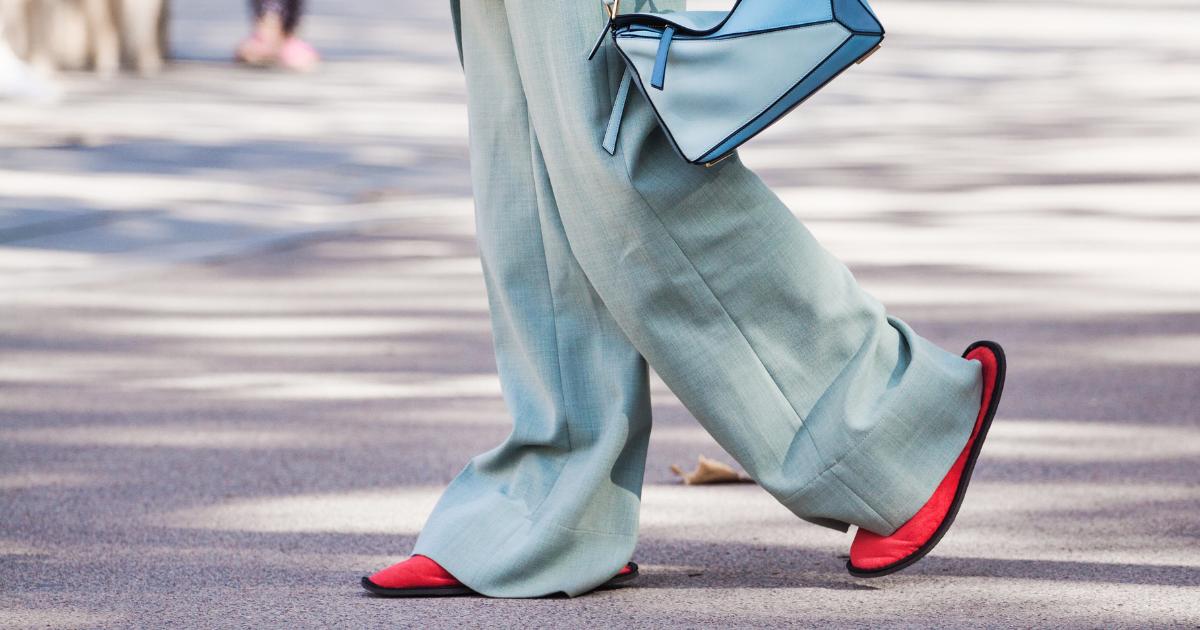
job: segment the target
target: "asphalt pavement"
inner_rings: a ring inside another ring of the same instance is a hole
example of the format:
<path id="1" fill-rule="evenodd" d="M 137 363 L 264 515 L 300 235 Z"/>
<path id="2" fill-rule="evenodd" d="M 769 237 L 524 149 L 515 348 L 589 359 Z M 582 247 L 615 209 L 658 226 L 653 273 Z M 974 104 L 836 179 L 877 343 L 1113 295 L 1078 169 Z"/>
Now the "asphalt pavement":
<path id="1" fill-rule="evenodd" d="M 1009 0 L 876 2 L 890 33 L 886 46 L 742 152 L 807 225 L 891 311 L 949 350 L 989 337 L 1005 344 L 1011 367 L 1003 404 L 958 523 L 933 555 L 906 572 L 876 580 L 854 580 L 843 569 L 850 536 L 802 523 L 754 485 L 684 487 L 668 469 L 702 455 L 730 461 L 658 380 L 635 586 L 570 599 L 394 601 L 364 596 L 357 578 L 405 556 L 439 492 L 470 456 L 500 442 L 510 429 L 495 372 L 470 201 L 463 84 L 444 3 L 315 1 L 307 32 L 328 58 L 312 76 L 236 69 L 224 61 L 245 20 L 240 2 L 177 3 L 173 32 L 178 61 L 157 79 L 65 77 L 66 99 L 55 107 L 0 104 L 0 627 L 110 628 L 195 627 L 1200 627 L 1200 218 L 1200 75 L 1192 1 L 1067 0 L 1050 6 Z"/>

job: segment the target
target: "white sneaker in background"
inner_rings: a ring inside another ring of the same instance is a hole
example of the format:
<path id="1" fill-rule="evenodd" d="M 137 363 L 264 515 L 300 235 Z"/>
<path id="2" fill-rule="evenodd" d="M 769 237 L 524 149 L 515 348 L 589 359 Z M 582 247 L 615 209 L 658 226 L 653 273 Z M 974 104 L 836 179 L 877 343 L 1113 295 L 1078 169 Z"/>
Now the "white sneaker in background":
<path id="1" fill-rule="evenodd" d="M 0 100 L 10 99 L 38 103 L 56 103 L 61 97 L 61 88 L 53 82 L 43 77 L 17 57 L 5 42 L 0 38 Z"/>

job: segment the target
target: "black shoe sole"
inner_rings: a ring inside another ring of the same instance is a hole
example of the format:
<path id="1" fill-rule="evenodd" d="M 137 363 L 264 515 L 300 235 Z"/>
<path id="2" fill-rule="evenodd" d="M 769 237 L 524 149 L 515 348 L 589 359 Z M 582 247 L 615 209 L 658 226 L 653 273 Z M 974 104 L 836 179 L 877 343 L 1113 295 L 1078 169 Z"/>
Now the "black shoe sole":
<path id="1" fill-rule="evenodd" d="M 409 588 L 401 589 L 381 587 L 372 582 L 368 577 L 362 577 L 361 583 L 364 589 L 376 596 L 391 598 L 402 598 L 406 597 L 415 598 L 445 597 L 481 595 L 475 591 L 465 586 L 455 586 L 420 588 Z M 616 575 L 597 588 L 597 590 L 607 590 L 619 588 L 640 575 L 637 563 L 630 562 L 626 565 L 632 570 L 628 573 Z"/>
<path id="2" fill-rule="evenodd" d="M 977 460 L 999 404 L 1004 385 L 1006 372 L 1006 357 L 1000 345 L 994 342 L 985 340 L 972 343 L 963 353 L 964 357 L 976 348 L 983 347 L 989 349 L 996 359 L 996 372 L 992 395 L 976 439 L 972 447 L 959 482 L 954 500 L 946 516 L 932 537 L 914 553 L 898 562 L 878 569 L 866 570 L 856 568 L 847 560 L 846 568 L 852 576 L 862 578 L 872 578 L 885 576 L 907 568 L 921 559 L 935 547 L 953 524 L 966 493 Z"/>

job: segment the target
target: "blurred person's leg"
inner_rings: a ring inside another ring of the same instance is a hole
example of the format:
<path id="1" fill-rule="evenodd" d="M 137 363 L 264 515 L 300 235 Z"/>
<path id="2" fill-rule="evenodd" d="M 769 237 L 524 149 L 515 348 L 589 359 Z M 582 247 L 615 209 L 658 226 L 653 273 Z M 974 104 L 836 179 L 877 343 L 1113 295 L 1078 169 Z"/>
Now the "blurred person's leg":
<path id="1" fill-rule="evenodd" d="M 734 156 L 711 169 L 687 164 L 673 151 L 644 99 L 631 94 L 615 157 L 600 147 L 624 66 L 608 48 L 593 64 L 584 58 L 606 17 L 598 0 L 506 0 L 505 5 L 520 78 L 555 203 L 539 205 L 543 212 L 557 210 L 573 256 L 622 330 L 702 425 L 761 485 L 798 516 L 842 529 L 854 524 L 886 536 L 900 528 L 929 500 L 967 443 L 981 406 L 981 365 L 941 349 L 886 312 L 814 238 L 779 199 Z M 478 167 L 497 168 L 503 160 L 500 153 Z"/>
<path id="2" fill-rule="evenodd" d="M 263 20 L 272 16 L 278 18 L 279 31 L 284 35 L 291 35 L 297 27 L 303 11 L 303 0 L 251 0 L 252 9 L 257 20 Z"/>
<path id="3" fill-rule="evenodd" d="M 59 67 L 59 60 L 55 47 L 58 43 L 57 26 L 65 16 L 61 15 L 61 7 L 53 3 L 40 0 L 7 0 L 6 4 L 17 14 L 15 18 L 21 32 L 18 42 L 14 42 L 14 49 L 31 67 L 46 75 L 54 73 Z"/>
<path id="4" fill-rule="evenodd" d="M 29 22 L 26 9 L 29 0 L 0 0 L 0 45 L 17 57 L 26 53 Z"/>
<path id="5" fill-rule="evenodd" d="M 294 34 L 304 9 L 302 0 L 282 0 L 283 10 L 283 31 L 289 35 Z"/>
<path id="6" fill-rule="evenodd" d="M 572 594 L 588 591 L 616 575 L 630 558 L 636 541 L 640 493 L 651 421 L 647 366 L 602 305 L 570 251 L 539 147 L 539 139 L 531 133 L 524 93 L 518 73 L 503 4 L 498 0 L 463 0 L 461 43 L 468 91 L 471 171 L 476 207 L 477 236 L 488 295 L 497 363 L 505 401 L 513 418 L 513 430 L 502 445 L 473 459 L 449 486 L 416 542 L 414 553 L 431 558 L 476 591 L 498 596 L 536 596 L 562 591 Z"/>
<path id="7" fill-rule="evenodd" d="M 284 36 L 279 52 L 279 61 L 281 65 L 292 70 L 305 71 L 313 69 L 319 61 L 319 55 L 311 45 L 295 34 L 304 10 L 303 0 L 275 0 L 274 10 L 278 11 L 281 17 L 281 25 Z"/>
<path id="8" fill-rule="evenodd" d="M 167 4 L 166 0 L 121 0 L 120 23 L 120 30 L 128 51 L 137 71 L 143 75 L 153 74 L 161 70 L 166 53 L 166 18 Z"/>
<path id="9" fill-rule="evenodd" d="M 36 54 L 34 40 L 44 38 L 44 34 L 39 32 L 43 27 L 42 13 L 46 12 L 46 4 L 32 0 L 0 0 L 0 40 L 4 41 L 11 52 L 21 59 L 28 61 Z"/>
<path id="10" fill-rule="evenodd" d="M 281 18 L 278 14 L 268 11 L 268 4 L 266 0 L 251 0 L 251 7 L 254 18 L 254 25 L 251 35 L 243 40 L 238 46 L 234 56 L 236 60 L 252 65 L 267 65 L 275 62 L 284 37 Z"/>
<path id="11" fill-rule="evenodd" d="M 95 72 L 105 77 L 114 77 L 120 69 L 121 43 L 113 3 L 108 0 L 84 0 L 82 6 L 89 33 L 91 49 L 90 54 L 91 64 Z"/>
<path id="12" fill-rule="evenodd" d="M 32 10 L 32 4 L 27 0 L 0 0 L 0 99 L 28 100 L 38 102 L 52 102 L 60 96 L 60 91 L 57 86 L 21 59 L 17 51 L 26 49 L 32 21 L 28 11 Z M 12 43 L 9 36 L 15 36 L 19 41 Z"/>

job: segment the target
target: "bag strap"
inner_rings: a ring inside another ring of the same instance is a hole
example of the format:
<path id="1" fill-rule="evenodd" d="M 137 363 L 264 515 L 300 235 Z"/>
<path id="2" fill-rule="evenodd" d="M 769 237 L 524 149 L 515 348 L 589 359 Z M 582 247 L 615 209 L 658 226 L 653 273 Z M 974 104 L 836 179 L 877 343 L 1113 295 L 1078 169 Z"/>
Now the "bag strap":
<path id="1" fill-rule="evenodd" d="M 609 18 L 605 23 L 605 25 L 590 51 L 587 57 L 589 61 L 593 59 L 601 46 L 606 36 L 610 31 L 614 20 L 618 13 L 620 0 L 605 0 L 604 5 Z"/>
<path id="2" fill-rule="evenodd" d="M 664 85 L 666 65 L 670 46 L 675 33 L 675 28 L 668 26 L 662 33 L 657 51 L 651 79 L 651 86 L 661 91 Z"/>
<path id="3" fill-rule="evenodd" d="M 621 81 L 602 142 L 602 146 L 609 155 L 615 155 L 617 139 L 632 80 L 632 73 L 627 66 L 623 73 Z"/>

